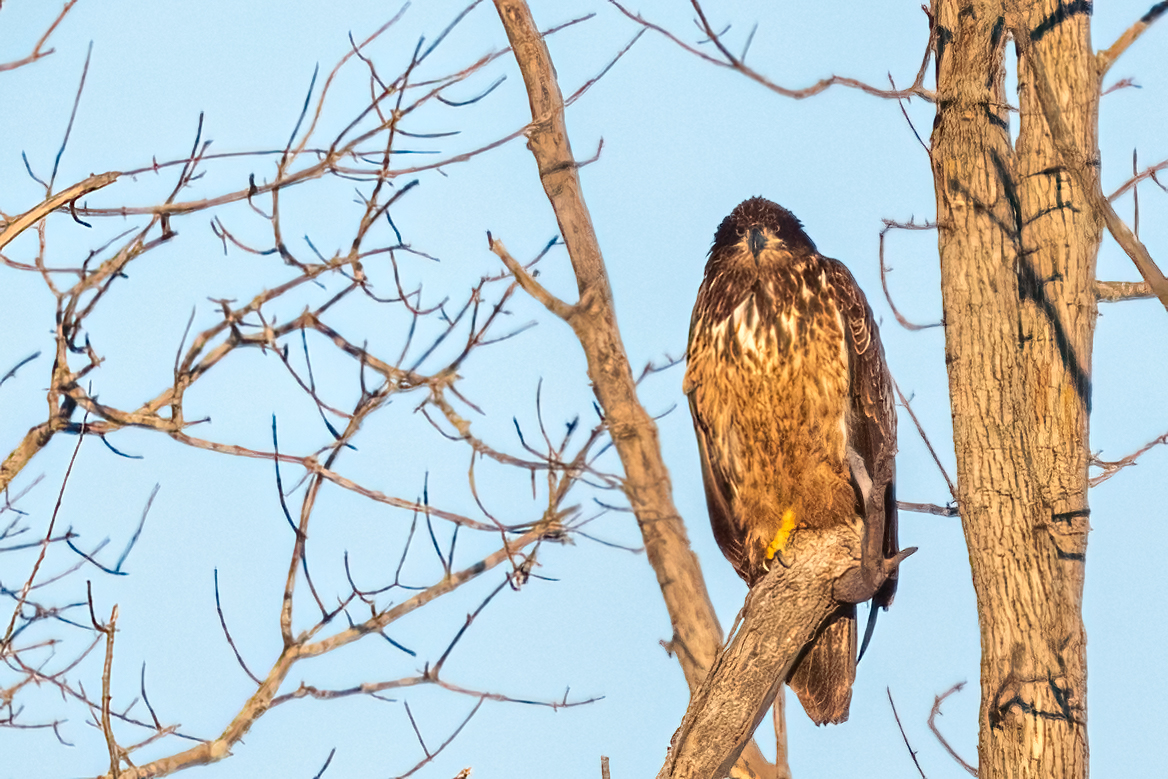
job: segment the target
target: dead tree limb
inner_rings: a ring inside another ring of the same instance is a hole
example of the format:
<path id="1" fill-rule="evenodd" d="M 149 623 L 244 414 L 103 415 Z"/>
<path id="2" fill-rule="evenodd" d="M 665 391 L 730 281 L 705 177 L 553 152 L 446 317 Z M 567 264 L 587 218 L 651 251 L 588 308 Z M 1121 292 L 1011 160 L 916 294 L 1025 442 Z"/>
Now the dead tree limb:
<path id="1" fill-rule="evenodd" d="M 1156 2 L 1149 11 L 1126 30 L 1110 47 L 1097 53 L 1096 58 L 1096 65 L 1100 78 L 1104 76 L 1119 57 L 1159 18 L 1168 10 L 1168 2 Z"/>
<path id="2" fill-rule="evenodd" d="M 1129 300 L 1152 298 L 1156 296 L 1149 282 L 1105 281 L 1096 281 L 1096 296 L 1099 302 L 1117 302 Z"/>
<path id="3" fill-rule="evenodd" d="M 0 231 L 0 250 L 24 231 L 55 210 L 70 203 L 87 194 L 112 184 L 121 176 L 121 172 L 108 172 L 90 176 L 84 180 L 50 197 L 27 212 L 16 217 Z"/>
<path id="4" fill-rule="evenodd" d="M 636 385 L 616 322 L 612 293 L 600 248 L 582 192 L 577 166 L 568 141 L 562 96 L 548 49 L 524 0 L 494 0 L 524 79 L 533 119 L 526 132 L 545 192 L 552 206 L 577 279 L 579 299 L 567 316 L 587 358 L 587 371 L 625 471 L 624 490 L 637 519 L 648 558 L 654 570 L 674 629 L 671 643 L 692 692 L 700 684 L 713 662 L 721 643 L 721 630 L 683 523 L 674 504 L 669 474 L 662 457 L 656 425 L 637 399 Z M 751 776 L 771 776 L 773 769 L 753 744 L 747 760 Z"/>
<path id="5" fill-rule="evenodd" d="M 858 563 L 859 529 L 855 526 L 840 526 L 821 532 L 803 530 L 793 536 L 793 561 L 788 568 L 777 567 L 750 591 L 745 604 L 740 627 L 697 692 L 672 742 L 670 753 L 657 779 L 708 779 L 727 775 L 789 674 L 798 655 L 838 604 L 833 595 L 833 582 Z"/>

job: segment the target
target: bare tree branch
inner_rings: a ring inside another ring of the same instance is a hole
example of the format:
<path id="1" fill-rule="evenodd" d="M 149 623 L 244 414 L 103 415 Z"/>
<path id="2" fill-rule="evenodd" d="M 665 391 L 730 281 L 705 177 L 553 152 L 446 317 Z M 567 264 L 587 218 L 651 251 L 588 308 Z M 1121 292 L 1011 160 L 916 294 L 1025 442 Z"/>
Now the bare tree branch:
<path id="1" fill-rule="evenodd" d="M 722 57 L 714 57 L 685 42 L 664 28 L 627 9 L 617 0 L 608 0 L 624 15 L 644 28 L 660 34 L 686 51 L 710 64 L 736 71 L 773 92 L 792 99 L 804 99 L 818 94 L 833 86 L 838 85 L 856 89 L 880 98 L 897 99 L 919 97 L 929 102 L 934 102 L 934 94 L 923 86 L 929 59 L 932 52 L 932 30 L 922 64 L 912 85 L 904 90 L 886 90 L 877 88 L 855 79 L 833 75 L 803 89 L 791 89 L 778 85 L 746 64 L 743 57 L 732 54 L 719 35 L 710 24 L 697 0 L 690 0 L 699 19 L 699 24 L 709 41 L 715 45 Z"/>
<path id="2" fill-rule="evenodd" d="M 48 198 L 38 205 L 7 223 L 0 235 L 0 250 L 24 231 L 54 211 L 89 193 L 110 185 L 118 179 L 122 174 L 118 172 L 109 172 L 91 176 Z"/>
<path id="3" fill-rule="evenodd" d="M 1147 282 L 1096 281 L 1096 297 L 1101 302 L 1117 302 L 1129 300 L 1153 298 L 1157 297 Z"/>
<path id="4" fill-rule="evenodd" d="M 111 692 L 113 653 L 118 613 L 118 606 L 114 604 L 109 620 L 100 630 L 106 634 L 106 651 L 102 677 L 101 718 L 101 728 L 106 740 L 110 762 L 110 774 L 116 779 L 120 776 L 121 749 L 118 745 L 112 728 L 111 715 Z"/>
<path id="5" fill-rule="evenodd" d="M 886 688 L 887 696 L 898 728 L 910 756 L 922 779 L 927 779 L 917 759 L 916 753 L 912 748 L 904 729 L 896 709 L 891 693 L 890 688 Z"/>
<path id="6" fill-rule="evenodd" d="M 579 298 L 568 321 L 579 340 L 587 359 L 588 373 L 625 471 L 624 490 L 638 521 L 648 558 L 655 571 L 675 631 L 671 643 L 692 692 L 710 669 L 721 642 L 721 631 L 683 523 L 673 503 L 670 478 L 662 458 L 656 425 L 636 398 L 636 385 L 617 325 L 607 273 L 580 184 L 577 165 L 570 148 L 564 114 L 564 103 L 548 50 L 523 0 L 494 0 L 524 79 L 531 109 L 531 122 L 527 133 L 545 191 L 552 206 L 577 279 Z M 746 766 L 757 775 L 771 775 L 773 770 L 752 742 Z"/>
<path id="7" fill-rule="evenodd" d="M 1102 468 L 1103 472 L 1089 479 L 1089 486 L 1094 487 L 1108 480 L 1122 469 L 1136 464 L 1137 459 L 1153 448 L 1160 445 L 1168 445 L 1168 431 L 1166 433 L 1152 440 L 1134 452 L 1119 460 L 1110 462 L 1101 460 L 1096 456 L 1092 456 L 1091 461 L 1092 465 Z"/>
<path id="8" fill-rule="evenodd" d="M 796 658 L 837 605 L 833 592 L 834 582 L 859 561 L 859 527 L 844 525 L 821 531 L 802 530 L 792 536 L 792 564 L 788 567 L 777 566 L 749 591 L 738 629 L 693 697 L 658 778 L 691 779 L 726 776 L 791 671 Z"/>
<path id="9" fill-rule="evenodd" d="M 899 510 L 917 513 L 922 513 L 948 517 L 953 517 L 960 516 L 960 512 L 958 508 L 954 506 L 941 506 L 934 504 L 926 504 L 898 501 L 897 506 Z"/>
<path id="10" fill-rule="evenodd" d="M 936 717 L 942 714 L 941 705 L 948 697 L 962 690 L 966 682 L 959 682 L 942 694 L 936 697 L 928 719 L 928 726 L 941 745 L 955 761 L 959 763 L 964 769 L 974 777 L 978 776 L 977 769 L 963 760 L 949 744 L 941 733 L 935 722 Z"/>
<path id="11" fill-rule="evenodd" d="M 39 571 L 45 559 L 66 489 L 82 443 L 84 438 L 84 433 L 80 433 L 65 473 L 45 536 L 41 543 L 38 555 L 31 571 L 21 590 L 13 613 L 0 644 L 3 654 L 7 654 L 14 632 L 17 621 L 33 586 Z"/>
<path id="12" fill-rule="evenodd" d="M 0 72 L 17 69 L 54 53 L 56 49 L 43 49 L 46 43 L 56 29 L 79 0 L 67 0 L 61 11 L 44 33 L 35 44 L 31 53 L 27 56 L 21 59 L 0 64 Z"/>
<path id="13" fill-rule="evenodd" d="M 1164 160 L 1146 168 L 1142 171 L 1135 174 L 1123 184 L 1110 194 L 1107 198 L 1109 202 L 1113 202 L 1128 190 L 1136 186 L 1140 181 L 1150 178 L 1162 188 L 1160 189 L 1168 190 L 1164 185 L 1160 183 L 1156 176 L 1159 171 L 1168 168 L 1168 160 Z"/>
<path id="14" fill-rule="evenodd" d="M 1055 145 L 1063 162 L 1071 172 L 1077 185 L 1087 200 L 1105 222 L 1111 234 L 1132 260 L 1161 303 L 1168 309 L 1168 281 L 1154 261 L 1144 244 L 1135 236 L 1118 215 L 1100 189 L 1097 173 L 1079 153 L 1070 132 L 1062 118 L 1057 99 L 1047 77 L 1044 64 L 1032 45 L 1026 31 L 1014 29 L 1013 36 L 1016 44 L 1031 66 L 1034 76 L 1034 85 Z"/>
<path id="15" fill-rule="evenodd" d="M 511 272 L 522 288 L 552 313 L 565 321 L 570 321 L 574 308 L 553 295 L 547 290 L 510 255 L 501 241 L 494 239 L 488 232 L 488 246 L 503 262 Z"/>
<path id="16" fill-rule="evenodd" d="M 957 501 L 957 489 L 940 460 L 914 411 L 913 411 L 910 403 L 894 380 L 894 388 L 901 403 L 910 416 L 921 438 L 946 482 L 952 499 Z"/>
<path id="17" fill-rule="evenodd" d="M 885 237 L 891 229 L 924 230 L 936 229 L 936 224 L 927 222 L 919 225 L 910 219 L 906 224 L 884 219 L 884 227 L 879 234 L 879 243 L 878 258 L 882 288 L 887 302 L 897 321 L 901 326 L 910 331 L 918 331 L 940 326 L 941 322 L 922 325 L 911 322 L 904 317 L 893 302 L 887 283 L 887 273 L 890 269 L 885 264 Z"/>
<path id="18" fill-rule="evenodd" d="M 1161 16 L 1168 10 L 1168 2 L 1161 1 L 1153 5 L 1147 13 L 1132 25 L 1109 47 L 1096 55 L 1096 66 L 1100 79 L 1104 76 L 1119 57 Z"/>

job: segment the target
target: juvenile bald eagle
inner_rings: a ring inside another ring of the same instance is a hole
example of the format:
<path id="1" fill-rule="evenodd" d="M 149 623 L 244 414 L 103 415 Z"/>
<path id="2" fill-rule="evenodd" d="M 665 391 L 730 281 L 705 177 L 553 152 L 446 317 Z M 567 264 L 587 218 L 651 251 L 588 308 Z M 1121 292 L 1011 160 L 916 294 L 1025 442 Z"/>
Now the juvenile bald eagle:
<path id="1" fill-rule="evenodd" d="M 684 384 L 695 426 L 712 529 L 720 549 L 750 587 L 782 560 L 791 534 L 802 528 L 821 528 L 862 519 L 864 560 L 860 577 L 870 586 L 851 586 L 852 596 L 834 612 L 801 655 L 787 681 L 816 724 L 843 722 L 847 718 L 856 664 L 856 602 L 873 598 L 865 645 L 878 607 L 889 607 L 896 589 L 897 511 L 894 493 L 896 430 L 891 381 L 872 312 L 850 272 L 839 261 L 821 256 L 792 212 L 757 196 L 738 205 L 717 230 L 692 316 Z"/>

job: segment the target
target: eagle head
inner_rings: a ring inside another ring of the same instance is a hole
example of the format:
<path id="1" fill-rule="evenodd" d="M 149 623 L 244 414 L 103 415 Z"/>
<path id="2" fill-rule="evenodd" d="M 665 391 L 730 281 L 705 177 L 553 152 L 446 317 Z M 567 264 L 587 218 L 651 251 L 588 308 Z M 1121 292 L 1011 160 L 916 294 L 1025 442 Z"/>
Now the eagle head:
<path id="1" fill-rule="evenodd" d="M 725 253 L 742 244 L 757 263 L 761 252 L 768 247 L 795 253 L 816 253 L 815 245 L 802 229 L 802 224 L 791 212 L 779 205 L 762 197 L 754 197 L 739 204 L 722 222 L 717 230 L 711 250 L 711 255 Z"/>

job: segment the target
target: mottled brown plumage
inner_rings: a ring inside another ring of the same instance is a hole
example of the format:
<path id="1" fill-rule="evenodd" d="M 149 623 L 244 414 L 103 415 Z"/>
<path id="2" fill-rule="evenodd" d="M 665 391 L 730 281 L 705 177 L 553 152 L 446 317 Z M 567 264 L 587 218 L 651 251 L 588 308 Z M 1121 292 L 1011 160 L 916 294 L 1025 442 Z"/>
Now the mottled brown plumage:
<path id="1" fill-rule="evenodd" d="M 872 312 L 850 272 L 838 261 L 821 256 L 792 213 L 761 197 L 741 203 L 718 227 L 692 317 L 684 387 L 694 419 L 711 522 L 720 549 L 751 587 L 780 561 L 791 532 L 859 521 L 864 525 L 865 575 L 858 577 L 872 586 L 852 586 L 858 600 L 873 598 L 873 609 L 890 605 L 896 586 L 895 567 L 879 568 L 897 553 L 897 519 L 894 495 L 895 414 L 890 379 Z M 825 624 L 800 658 L 788 681 L 815 723 L 840 722 L 847 718 L 856 660 L 856 613 L 854 603 L 845 603 Z"/>

